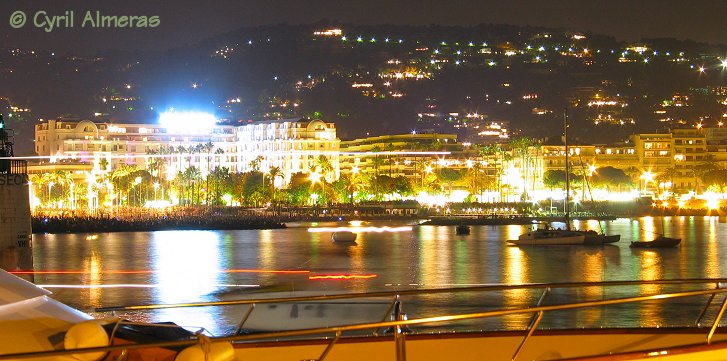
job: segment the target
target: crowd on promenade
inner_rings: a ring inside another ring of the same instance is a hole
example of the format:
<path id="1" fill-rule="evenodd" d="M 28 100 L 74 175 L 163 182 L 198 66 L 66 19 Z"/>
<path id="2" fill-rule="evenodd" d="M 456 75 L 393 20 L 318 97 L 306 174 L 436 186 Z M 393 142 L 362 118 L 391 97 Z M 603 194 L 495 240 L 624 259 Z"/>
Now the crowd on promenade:
<path id="1" fill-rule="evenodd" d="M 208 211 L 180 211 L 178 212 L 154 213 L 83 214 L 37 214 L 32 217 L 32 232 L 37 233 L 68 233 L 101 232 L 148 231 L 169 230 L 230 230 L 253 229 L 273 229 L 286 227 L 278 218 L 272 216 L 257 214 L 243 214 Z"/>

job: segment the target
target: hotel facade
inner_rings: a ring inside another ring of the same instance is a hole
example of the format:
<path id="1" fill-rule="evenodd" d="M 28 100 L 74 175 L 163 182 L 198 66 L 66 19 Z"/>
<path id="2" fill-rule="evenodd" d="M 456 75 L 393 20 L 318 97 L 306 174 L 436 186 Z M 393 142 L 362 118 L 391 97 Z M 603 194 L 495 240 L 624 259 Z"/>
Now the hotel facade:
<path id="1" fill-rule="evenodd" d="M 124 165 L 134 165 L 141 169 L 149 169 L 152 158 L 163 158 L 165 165 L 157 176 L 172 180 L 177 173 L 191 166 L 197 167 L 205 177 L 214 167 L 226 167 L 231 172 L 248 172 L 254 167 L 263 172 L 267 172 L 273 167 L 279 167 L 282 177 L 275 182 L 278 187 L 283 187 L 288 183 L 292 174 L 299 172 L 308 173 L 318 165 L 320 156 L 326 157 L 331 167 L 327 180 L 336 180 L 339 174 L 338 157 L 340 140 L 336 137 L 336 125 L 319 120 L 292 119 L 252 122 L 240 125 L 217 125 L 206 127 L 181 127 L 155 124 L 117 123 L 102 123 L 76 119 L 43 120 L 35 126 L 35 151 L 38 156 L 48 158 L 41 163 L 75 162 L 81 164 L 92 164 L 92 173 L 110 171 Z"/>

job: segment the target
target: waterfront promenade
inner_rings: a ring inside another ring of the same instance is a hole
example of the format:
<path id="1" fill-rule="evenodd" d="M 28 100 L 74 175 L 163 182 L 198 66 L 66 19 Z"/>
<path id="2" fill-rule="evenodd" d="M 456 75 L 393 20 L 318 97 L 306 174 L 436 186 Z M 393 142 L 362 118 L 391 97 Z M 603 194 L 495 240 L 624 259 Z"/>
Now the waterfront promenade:
<path id="1" fill-rule="evenodd" d="M 93 214 L 65 211 L 36 212 L 33 216 L 32 227 L 34 233 L 60 233 L 115 232 L 171 230 L 222 230 L 275 229 L 284 228 L 286 222 L 308 222 L 361 220 L 370 221 L 416 221 L 425 220 L 428 225 L 455 225 L 459 224 L 482 225 L 526 225 L 535 222 L 562 222 L 566 216 L 561 212 L 539 212 L 533 210 L 532 204 L 513 204 L 491 205 L 482 213 L 472 212 L 472 206 L 454 205 L 445 213 L 444 208 L 408 207 L 402 211 L 391 204 L 377 203 L 354 207 L 349 206 L 276 208 L 258 208 L 254 209 L 234 207 L 175 207 L 160 211 L 140 208 L 119 209 L 113 212 L 101 212 Z M 570 213 L 569 220 L 612 220 L 616 218 L 631 218 L 645 216 L 725 216 L 725 211 L 718 210 L 670 208 L 654 207 L 647 203 L 616 208 L 614 212 L 600 212 L 578 211 Z M 492 209 L 507 209 L 507 212 L 494 213 Z M 605 210 L 612 207 L 599 207 Z"/>
<path id="2" fill-rule="evenodd" d="M 102 232 L 155 231 L 164 230 L 234 230 L 257 229 L 277 229 L 285 227 L 284 223 L 277 217 L 271 215 L 248 212 L 234 212 L 211 208 L 180 208 L 165 212 L 150 212 L 130 211 L 97 215 L 67 213 L 55 214 L 35 214 L 32 219 L 32 229 L 34 233 L 69 233 Z"/>

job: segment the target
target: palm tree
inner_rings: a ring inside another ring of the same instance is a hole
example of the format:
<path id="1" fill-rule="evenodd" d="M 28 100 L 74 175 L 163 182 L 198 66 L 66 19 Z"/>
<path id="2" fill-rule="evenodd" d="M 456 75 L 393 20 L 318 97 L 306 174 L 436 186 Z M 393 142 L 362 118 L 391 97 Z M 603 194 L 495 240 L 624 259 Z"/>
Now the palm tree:
<path id="1" fill-rule="evenodd" d="M 31 184 L 32 190 L 33 192 L 42 204 L 42 200 L 45 199 L 50 200 L 50 195 L 48 194 L 46 198 L 42 195 L 46 191 L 49 180 L 48 173 L 37 173 L 29 175 L 29 180 Z"/>
<path id="2" fill-rule="evenodd" d="M 527 137 L 519 137 L 511 140 L 510 144 L 516 155 L 520 156 L 521 163 L 520 163 L 523 168 L 523 178 L 524 183 L 523 192 L 523 197 L 527 199 L 528 192 L 529 174 L 531 166 L 530 162 L 533 158 L 530 153 L 530 148 L 536 145 L 535 139 Z"/>
<path id="3" fill-rule="evenodd" d="M 216 165 L 218 165 L 221 163 L 220 160 L 220 156 L 225 153 L 224 149 L 220 148 L 217 148 L 214 153 L 216 155 L 215 160 Z"/>
<path id="4" fill-rule="evenodd" d="M 213 142 L 208 142 L 202 145 L 201 149 L 206 152 L 206 163 L 207 163 L 205 172 L 207 175 L 205 178 L 205 182 L 206 196 L 205 203 L 209 205 L 209 175 L 211 171 L 210 167 L 211 157 L 211 152 L 214 147 Z"/>
<path id="5" fill-rule="evenodd" d="M 492 144 L 483 147 L 479 149 L 480 155 L 487 159 L 488 159 L 488 164 L 494 164 L 494 182 L 487 181 L 487 184 L 494 184 L 502 199 L 503 189 L 502 180 L 503 166 L 505 162 L 509 162 L 511 159 L 511 154 L 505 151 L 500 145 Z"/>
<path id="6" fill-rule="evenodd" d="M 271 202 L 274 206 L 276 199 L 276 192 L 277 190 L 274 183 L 276 178 L 279 177 L 283 177 L 282 171 L 281 171 L 280 167 L 274 166 L 269 169 L 270 185 L 270 192 Z"/>
<path id="7" fill-rule="evenodd" d="M 259 155 L 251 161 L 250 160 L 249 167 L 250 167 L 252 172 L 259 172 L 260 170 L 261 164 L 264 159 L 265 158 L 261 155 Z"/>
<path id="8" fill-rule="evenodd" d="M 698 184 L 699 180 L 703 180 L 704 176 L 709 173 L 721 169 L 718 163 L 714 160 L 714 155 L 705 155 L 702 162 L 694 166 L 691 172 L 694 178 L 695 182 L 695 186 L 694 191 L 697 192 L 698 190 Z"/>
<path id="9" fill-rule="evenodd" d="M 191 184 L 191 200 L 192 204 L 198 204 L 200 199 L 201 171 L 195 166 L 189 166 L 183 174 L 183 180 L 190 184 Z"/>
<path id="10" fill-rule="evenodd" d="M 138 170 L 136 165 L 123 164 L 121 167 L 114 169 L 111 175 L 111 181 L 115 189 L 118 190 L 117 201 L 117 205 L 121 205 L 124 198 L 121 196 L 123 195 L 122 191 L 126 190 L 126 195 L 128 199 L 128 192 L 130 189 L 132 182 L 131 175 Z"/>
<path id="11" fill-rule="evenodd" d="M 71 176 L 71 172 L 63 170 L 55 170 L 52 174 L 52 179 L 56 185 L 60 186 L 60 192 L 57 197 L 63 199 L 70 202 L 71 194 L 70 185 L 74 183 Z"/>
<path id="12" fill-rule="evenodd" d="M 474 161 L 471 165 L 467 170 L 466 177 L 468 184 L 469 188 L 472 190 L 471 194 L 481 195 L 481 189 L 483 185 L 480 176 L 483 171 L 481 163 L 478 161 Z"/>
<path id="13" fill-rule="evenodd" d="M 329 175 L 333 168 L 330 162 L 329 158 L 323 155 L 319 155 L 319 156 L 316 160 L 316 168 L 320 171 L 322 175 L 321 179 L 322 191 L 324 198 L 328 199 L 325 186 L 328 181 Z"/>
<path id="14" fill-rule="evenodd" d="M 178 187 L 178 204 L 180 205 L 184 205 L 185 203 L 185 176 L 183 172 L 179 170 L 176 174 L 174 179 L 174 183 L 176 183 Z"/>
<path id="15" fill-rule="evenodd" d="M 451 195 L 452 185 L 453 183 L 458 182 L 462 179 L 463 175 L 461 172 L 450 168 L 443 167 L 435 173 L 438 180 L 442 183 L 447 183 L 448 187 L 448 196 Z"/>

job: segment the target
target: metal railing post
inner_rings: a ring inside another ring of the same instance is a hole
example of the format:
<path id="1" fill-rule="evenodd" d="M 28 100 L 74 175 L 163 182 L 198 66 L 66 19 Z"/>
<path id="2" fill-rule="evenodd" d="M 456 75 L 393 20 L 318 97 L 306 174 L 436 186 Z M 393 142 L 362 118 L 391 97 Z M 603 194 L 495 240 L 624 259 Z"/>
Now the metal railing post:
<path id="1" fill-rule="evenodd" d="M 706 313 L 714 298 L 716 294 L 714 293 L 712 294 L 711 294 L 705 306 L 702 310 L 697 319 L 695 323 L 695 326 L 699 326 L 700 323 L 702 319 Z M 720 284 L 718 281 L 716 284 L 716 289 L 720 289 Z"/>
<path id="2" fill-rule="evenodd" d="M 341 330 L 337 330 L 334 339 L 329 343 L 324 351 L 321 355 L 317 360 L 318 361 L 323 361 L 330 351 L 340 338 L 341 336 Z"/>
<path id="3" fill-rule="evenodd" d="M 406 361 L 406 349 L 405 345 L 406 337 L 406 333 L 402 329 L 402 325 L 396 324 L 394 332 L 396 352 L 396 361 Z M 406 320 L 406 314 L 400 313 L 397 318 L 397 321 L 401 321 Z"/>
<path id="4" fill-rule="evenodd" d="M 532 316 L 527 329 L 528 332 L 519 345 L 513 355 L 512 360 L 514 361 L 517 357 L 522 349 L 525 343 L 528 339 L 534 332 L 542 318 L 543 314 L 543 311 L 539 311 Z M 543 292 L 536 305 L 536 307 L 541 306 L 548 293 L 550 292 L 550 287 L 546 287 Z"/>
<path id="5" fill-rule="evenodd" d="M 707 344 L 710 344 L 713 336 L 719 324 L 724 313 L 727 308 L 727 297 L 725 297 L 724 301 L 723 301 L 718 314 L 713 324 L 707 337 Z"/>
<path id="6" fill-rule="evenodd" d="M 397 293 L 392 301 L 391 305 L 387 309 L 381 322 L 387 321 L 387 317 L 390 320 L 395 320 L 397 319 L 400 307 L 400 297 Z M 378 336 L 380 328 L 378 328 L 373 331 L 374 336 Z M 389 330 L 385 328 L 384 333 L 385 333 Z"/>
<path id="7" fill-rule="evenodd" d="M 244 325 L 250 316 L 255 307 L 255 303 L 252 303 L 248 308 L 248 310 L 241 320 L 236 329 L 235 332 L 236 335 L 240 333 Z"/>

